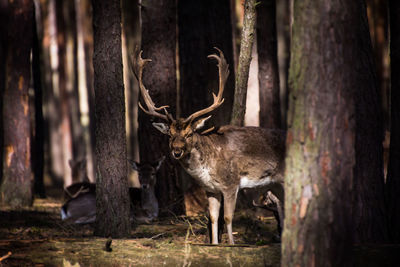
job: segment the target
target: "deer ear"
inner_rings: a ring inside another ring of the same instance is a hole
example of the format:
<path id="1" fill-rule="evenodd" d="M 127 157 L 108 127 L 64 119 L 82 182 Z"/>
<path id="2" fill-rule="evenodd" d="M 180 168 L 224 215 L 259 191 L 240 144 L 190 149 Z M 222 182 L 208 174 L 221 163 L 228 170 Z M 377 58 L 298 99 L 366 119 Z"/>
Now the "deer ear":
<path id="1" fill-rule="evenodd" d="M 158 171 L 162 164 L 165 159 L 165 156 L 161 157 L 156 163 L 156 166 L 155 167 L 156 171 Z"/>
<path id="2" fill-rule="evenodd" d="M 153 126 L 162 133 L 168 135 L 169 133 L 169 126 L 167 124 L 163 123 L 152 123 Z"/>
<path id="3" fill-rule="evenodd" d="M 206 121 L 211 118 L 211 114 L 210 116 L 203 118 L 200 119 L 196 121 L 193 125 L 193 127 L 194 131 L 196 131 L 202 128 L 203 127 L 204 127 Z"/>
<path id="4" fill-rule="evenodd" d="M 128 158 L 128 161 L 134 170 L 139 171 L 139 163 L 135 162 L 137 161 L 129 160 Z"/>

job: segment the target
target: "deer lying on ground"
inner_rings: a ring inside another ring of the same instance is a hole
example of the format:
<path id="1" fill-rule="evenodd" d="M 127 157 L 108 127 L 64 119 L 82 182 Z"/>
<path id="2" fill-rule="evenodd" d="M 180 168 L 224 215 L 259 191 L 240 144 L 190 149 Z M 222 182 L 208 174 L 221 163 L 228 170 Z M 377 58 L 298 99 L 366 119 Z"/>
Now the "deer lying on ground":
<path id="1" fill-rule="evenodd" d="M 222 52 L 217 48 L 219 55 L 213 54 L 207 57 L 217 59 L 219 74 L 219 90 L 217 95 L 213 94 L 214 101 L 212 105 L 196 112 L 185 118 L 174 119 L 167 110 L 167 106 L 156 107 L 144 85 L 142 79 L 143 68 L 151 59 L 142 59 L 140 51 L 137 56 L 137 60 L 133 63 L 135 73 L 138 79 L 141 94 L 146 107 L 145 109 L 139 101 L 139 107 L 147 114 L 165 121 L 165 123 L 153 123 L 153 126 L 163 133 L 170 136 L 169 145 L 172 157 L 176 159 L 186 171 L 190 175 L 206 189 L 209 206 L 209 213 L 211 221 L 212 243 L 218 244 L 218 220 L 222 196 L 224 200 L 224 218 L 227 230 L 229 243 L 234 244 L 232 229 L 232 222 L 238 190 L 242 188 L 253 188 L 258 187 L 271 190 L 283 204 L 283 176 L 285 141 L 285 132 L 254 127 L 223 126 L 219 128 L 213 128 L 200 132 L 200 130 L 211 116 L 205 116 L 220 106 L 225 101 L 222 97 L 225 83 L 229 74 L 228 66 Z"/>
<path id="2" fill-rule="evenodd" d="M 154 193 L 154 188 L 156 181 L 156 173 L 160 167 L 165 157 L 163 157 L 155 162 L 140 164 L 131 160 L 130 162 L 132 166 L 139 174 L 139 180 L 141 184 L 141 188 L 129 188 L 131 207 L 131 216 L 135 221 L 142 222 L 150 222 L 158 217 L 158 201 Z M 65 189 L 65 195 L 67 202 L 61 207 L 61 218 L 66 221 L 78 224 L 93 223 L 96 218 L 96 185 L 85 180 L 82 182 L 73 184 Z M 72 172 L 77 174 L 81 171 L 86 172 L 86 168 L 82 168 L 81 164 L 71 164 Z"/>

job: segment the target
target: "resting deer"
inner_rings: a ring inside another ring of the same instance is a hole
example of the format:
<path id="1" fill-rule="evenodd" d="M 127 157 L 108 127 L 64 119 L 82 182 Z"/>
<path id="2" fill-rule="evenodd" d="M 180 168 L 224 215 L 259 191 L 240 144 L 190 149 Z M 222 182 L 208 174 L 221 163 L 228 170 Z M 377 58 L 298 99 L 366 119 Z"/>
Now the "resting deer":
<path id="1" fill-rule="evenodd" d="M 130 188 L 131 202 L 139 196 L 140 196 L 139 202 L 136 206 L 134 202 L 134 206 L 135 219 L 139 222 L 149 222 L 157 218 L 159 213 L 159 208 L 158 201 L 155 195 L 156 174 L 163 162 L 166 156 L 164 156 L 158 160 L 154 162 L 150 162 L 140 163 L 134 161 L 130 161 L 132 168 L 138 172 L 139 179 L 140 185 L 140 189 L 134 188 Z"/>
<path id="2" fill-rule="evenodd" d="M 131 216 L 139 222 L 149 222 L 158 217 L 158 202 L 154 192 L 154 188 L 156 180 L 156 173 L 160 167 L 165 157 L 163 157 L 155 162 L 141 164 L 131 161 L 130 162 L 133 168 L 138 171 L 141 188 L 129 188 L 131 206 L 135 208 L 131 210 Z M 96 220 L 96 184 L 88 182 L 88 180 L 82 179 L 85 181 L 73 184 L 65 189 L 65 197 L 67 200 L 61 209 L 61 219 L 77 224 L 92 223 Z M 76 174 L 80 173 L 82 177 L 85 177 L 86 169 L 86 162 L 83 161 L 78 164 L 70 163 L 72 169 L 72 173 Z"/>
<path id="3" fill-rule="evenodd" d="M 224 101 L 223 96 L 224 86 L 229 74 L 228 66 L 222 52 L 217 48 L 219 55 L 214 54 L 207 56 L 218 60 L 219 80 L 219 90 L 217 95 L 213 94 L 213 104 L 206 108 L 198 111 L 185 118 L 174 118 L 167 110 L 167 106 L 156 107 L 144 85 L 142 79 L 143 68 L 151 59 L 142 59 L 140 51 L 134 64 L 134 71 L 138 79 L 141 94 L 145 104 L 145 109 L 139 101 L 139 106 L 145 113 L 165 121 L 165 123 L 153 123 L 153 126 L 163 133 L 170 136 L 169 145 L 172 157 L 176 159 L 186 171 L 190 175 L 205 188 L 209 204 L 209 212 L 211 221 L 212 243 L 218 244 L 218 220 L 222 196 L 224 200 L 224 218 L 227 230 L 229 244 L 235 244 L 232 232 L 232 222 L 238 190 L 242 188 L 249 188 L 262 187 L 272 191 L 283 202 L 283 178 L 285 133 L 278 130 L 271 130 L 255 127 L 248 127 L 224 126 L 210 129 L 200 132 L 206 121 L 212 116 L 205 116 L 220 106 Z"/>

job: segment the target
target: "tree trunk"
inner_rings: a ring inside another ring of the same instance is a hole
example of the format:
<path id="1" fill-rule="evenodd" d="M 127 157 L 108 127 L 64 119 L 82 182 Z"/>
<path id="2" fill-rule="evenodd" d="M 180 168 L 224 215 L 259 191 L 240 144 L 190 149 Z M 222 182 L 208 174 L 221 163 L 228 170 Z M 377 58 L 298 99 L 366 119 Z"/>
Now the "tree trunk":
<path id="1" fill-rule="evenodd" d="M 175 115 L 177 94 L 176 73 L 176 1 L 154 0 L 148 0 L 141 6 L 142 26 L 142 42 L 143 58 L 148 58 L 153 59 L 151 63 L 146 65 L 143 75 L 143 81 L 156 105 L 170 105 L 169 111 Z M 182 202 L 182 193 L 179 184 L 177 162 L 168 156 L 157 175 L 156 195 L 160 204 L 160 215 L 166 214 L 170 215 L 170 211 L 180 215 L 183 211 Z M 141 162 L 152 162 L 164 155 L 170 155 L 167 136 L 160 133 L 151 125 L 152 118 L 140 111 L 139 116 L 139 132 L 140 158 Z"/>
<path id="2" fill-rule="evenodd" d="M 400 2 L 395 0 L 389 0 L 390 22 L 390 48 L 391 70 L 391 123 L 390 150 L 388 172 L 386 187 L 388 215 L 389 233 L 392 242 L 399 243 L 400 241 L 400 200 L 399 196 L 400 192 L 400 105 L 399 107 L 400 99 Z"/>
<path id="3" fill-rule="evenodd" d="M 255 7 L 256 9 L 256 0 L 245 0 L 244 13 L 243 26 L 241 38 L 241 42 L 239 60 L 238 71 L 236 75 L 235 86 L 235 91 L 231 122 L 232 125 L 243 126 L 244 122 L 246 106 L 247 87 L 249 74 L 249 70 L 250 66 L 252 49 L 253 45 L 255 32 L 256 14 Z"/>
<path id="4" fill-rule="evenodd" d="M 124 74 L 125 94 L 127 106 L 126 128 L 127 130 L 127 148 L 128 158 L 132 159 L 139 162 L 138 122 L 138 102 L 139 90 L 136 78 L 131 68 L 131 60 L 137 46 L 140 46 L 140 36 L 141 32 L 140 25 L 140 9 L 138 0 L 122 0 L 122 4 L 123 36 L 125 37 L 123 40 L 123 48 L 122 52 L 123 54 Z M 128 168 L 128 174 L 130 186 L 139 186 L 138 176 L 136 171 L 132 168 Z"/>
<path id="5" fill-rule="evenodd" d="M 234 68 L 232 34 L 232 25 L 230 0 L 218 1 L 198 1 L 191 0 L 187 1 L 178 1 L 179 52 L 180 84 L 179 83 L 180 109 L 181 117 L 186 117 L 195 112 L 212 104 L 213 100 L 211 92 L 217 93 L 218 87 L 218 70 L 216 65 L 216 61 L 208 59 L 207 56 L 217 52 L 213 47 L 217 47 L 222 50 L 229 65 L 230 74 L 226 83 L 224 93 L 224 104 L 216 110 L 208 124 L 217 126 L 222 125 L 229 124 L 234 95 L 234 79 L 235 75 Z M 182 170 L 181 172 L 185 196 L 185 207 L 187 215 L 195 215 L 205 210 L 207 203 L 204 190 L 201 189 L 187 173 Z"/>
<path id="6" fill-rule="evenodd" d="M 383 127 L 381 97 L 375 70 L 371 41 L 369 31 L 365 5 L 364 1 L 359 1 L 358 23 L 359 27 L 357 33 L 358 39 L 356 39 L 358 47 L 357 54 L 357 64 L 351 63 L 353 70 L 358 70 L 353 74 L 359 81 L 356 92 L 356 160 L 357 162 L 355 170 L 354 189 L 355 196 L 353 210 L 355 232 L 355 242 L 381 242 L 387 240 L 387 226 L 384 199 L 383 155 Z"/>
<path id="7" fill-rule="evenodd" d="M 32 73 L 33 77 L 34 99 L 34 126 L 32 130 L 32 147 L 31 152 L 34 157 L 32 157 L 32 166 L 34 174 L 34 190 L 35 194 L 42 198 L 46 196 L 45 192 L 44 179 L 44 158 L 45 132 L 44 127 L 45 127 L 42 107 L 43 105 L 42 97 L 43 97 L 40 57 L 41 55 L 39 38 L 38 37 L 37 25 L 38 24 L 34 23 L 34 31 L 32 55 Z"/>
<path id="8" fill-rule="evenodd" d="M 388 130 L 390 125 L 389 118 L 390 118 L 389 111 L 390 107 L 389 78 L 389 58 L 388 25 L 388 0 L 366 0 L 367 8 L 368 20 L 370 27 L 371 38 L 375 62 L 375 66 L 377 77 L 377 82 L 379 91 L 382 96 L 383 118 L 384 128 Z"/>
<path id="9" fill-rule="evenodd" d="M 82 149 L 81 151 L 83 155 L 77 155 L 86 158 L 87 166 L 87 171 L 88 177 L 91 182 L 95 182 L 94 167 L 94 154 L 93 150 L 94 146 L 94 106 L 93 71 L 93 38 L 92 25 L 91 0 L 75 0 L 76 20 L 76 28 L 77 64 L 77 82 L 79 105 L 79 116 L 81 135 Z"/>
<path id="10" fill-rule="evenodd" d="M 277 22 L 278 54 L 279 77 L 280 83 L 280 93 L 281 119 L 281 123 L 282 129 L 286 129 L 287 120 L 288 102 L 288 96 L 289 92 L 288 85 L 288 79 L 290 59 L 290 50 L 291 34 L 290 30 L 291 26 L 291 22 L 292 4 L 293 0 L 282 0 L 276 2 L 277 10 Z"/>
<path id="11" fill-rule="evenodd" d="M 0 36 L 0 95 L 3 100 L 3 96 L 5 87 L 5 70 L 6 58 L 7 30 L 7 25 L 8 13 L 7 6 L 8 2 L 4 1 L 0 1 L 0 30 L 2 33 Z M 3 137 L 4 133 L 3 122 L 3 102 L 4 101 L 0 100 L 0 147 L 3 148 Z M 1 151 L 0 156 L 0 184 L 2 183 L 3 171 L 3 154 Z"/>
<path id="12" fill-rule="evenodd" d="M 365 27 L 362 17 L 361 1 L 348 1 L 342 2 L 327 0 L 317 2 L 309 0 L 295 2 L 290 71 L 290 86 L 285 183 L 285 219 L 282 248 L 282 266 L 351 266 L 350 252 L 353 239 L 352 214 L 354 169 L 356 164 L 356 102 L 356 91 L 366 88 L 372 79 L 361 80 L 358 72 L 369 58 L 360 53 L 362 43 L 359 37 Z"/>
<path id="13" fill-rule="evenodd" d="M 30 149 L 31 147 L 31 136 L 29 100 L 30 70 L 30 53 L 32 48 L 33 32 L 33 2 L 17 0 L 9 3 L 9 8 L 7 40 L 8 40 L 5 64 L 5 85 L 3 97 L 3 107 L 4 139 L 3 152 L 4 156 L 3 165 L 3 174 L 2 183 L 0 187 L 0 201 L 13 207 L 32 205 L 33 196 L 32 192 L 33 178 Z"/>
<path id="14" fill-rule="evenodd" d="M 259 72 L 258 76 L 259 82 L 260 108 L 259 116 L 260 122 L 260 127 L 269 128 L 281 128 L 280 92 L 279 83 L 279 75 L 277 53 L 277 42 L 276 19 L 276 0 L 262 0 L 257 6 L 257 27 L 257 42 L 258 60 Z"/>
<path id="15" fill-rule="evenodd" d="M 130 208 L 128 192 L 127 175 L 126 140 L 125 123 L 125 105 L 122 66 L 121 41 L 121 18 L 120 1 L 93 1 L 94 58 L 93 56 L 94 75 L 96 131 L 95 151 L 96 155 L 96 213 L 95 236 L 127 237 L 130 231 L 129 212 Z"/>

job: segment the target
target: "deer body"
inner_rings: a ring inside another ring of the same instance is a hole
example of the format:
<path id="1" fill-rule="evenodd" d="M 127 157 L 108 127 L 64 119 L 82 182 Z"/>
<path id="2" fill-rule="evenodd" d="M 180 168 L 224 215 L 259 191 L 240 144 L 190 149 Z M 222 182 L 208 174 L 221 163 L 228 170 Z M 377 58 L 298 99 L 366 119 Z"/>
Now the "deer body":
<path id="1" fill-rule="evenodd" d="M 267 186 L 276 183 L 282 182 L 282 168 L 281 164 L 282 160 L 284 145 L 284 134 L 280 131 L 270 130 L 254 127 L 245 127 L 225 126 L 220 128 L 217 132 L 205 135 L 195 133 L 192 138 L 193 146 L 188 154 L 179 160 L 183 168 L 193 177 L 206 188 L 208 192 L 220 192 L 225 188 L 235 187 L 236 188 L 250 188 Z M 264 156 L 269 155 L 268 159 Z"/>
<path id="2" fill-rule="evenodd" d="M 285 145 L 285 133 L 278 130 L 270 130 L 254 127 L 223 126 L 217 129 L 213 127 L 203 132 L 198 132 L 211 116 L 203 117 L 220 106 L 224 100 L 222 96 L 225 82 L 229 74 L 228 66 L 222 52 L 218 49 L 220 55 L 210 55 L 209 58 L 214 58 L 218 61 L 219 77 L 219 90 L 217 95 L 213 94 L 214 100 L 212 105 L 185 118 L 174 119 L 166 110 L 167 106 L 156 107 L 149 94 L 142 82 L 142 74 L 144 65 L 151 60 L 143 60 L 140 53 L 136 62 L 135 69 L 139 82 L 141 94 L 146 105 L 147 110 L 139 103 L 140 108 L 146 113 L 152 116 L 157 117 L 168 123 L 153 123 L 153 126 L 163 133 L 170 136 L 169 143 L 171 154 L 182 166 L 185 170 L 205 188 L 208 198 L 212 232 L 212 243 L 218 244 L 218 221 L 221 202 L 221 198 L 224 197 L 224 218 L 227 228 L 229 243 L 233 245 L 232 222 L 238 190 L 242 188 L 261 188 L 266 191 L 270 190 L 277 196 L 279 200 L 283 202 L 283 170 Z M 160 113 L 162 109 L 165 114 Z"/>

